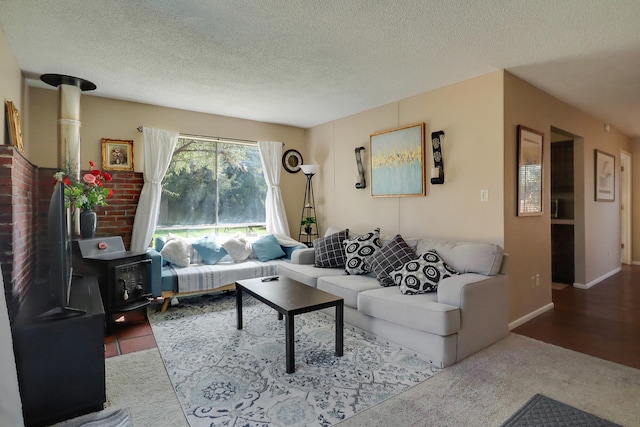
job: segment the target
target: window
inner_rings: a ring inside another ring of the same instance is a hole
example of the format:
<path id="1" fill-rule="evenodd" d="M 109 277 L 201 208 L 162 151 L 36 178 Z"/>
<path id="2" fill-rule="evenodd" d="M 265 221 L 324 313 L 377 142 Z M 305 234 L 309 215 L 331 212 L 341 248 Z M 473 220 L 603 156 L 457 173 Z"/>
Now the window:
<path id="1" fill-rule="evenodd" d="M 258 145 L 214 140 L 180 137 L 178 141 L 170 164 L 162 183 L 162 191 L 160 209 L 156 235 L 165 235 L 169 232 L 185 236 L 197 236 L 215 232 L 220 235 L 233 235 L 239 232 L 254 235 L 264 231 L 265 217 L 265 199 L 267 187 L 263 174 Z"/>

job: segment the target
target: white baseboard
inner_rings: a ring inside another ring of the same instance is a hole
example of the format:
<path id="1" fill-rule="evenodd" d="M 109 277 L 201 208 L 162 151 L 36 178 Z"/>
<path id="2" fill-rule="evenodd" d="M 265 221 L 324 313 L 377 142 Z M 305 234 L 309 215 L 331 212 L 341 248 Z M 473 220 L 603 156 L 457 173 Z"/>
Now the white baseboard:
<path id="1" fill-rule="evenodd" d="M 632 260 L 631 265 L 640 265 L 640 261 L 633 261 Z"/>
<path id="2" fill-rule="evenodd" d="M 517 327 L 542 314 L 548 311 L 553 309 L 554 305 L 553 302 L 548 304 L 510 323 L 509 324 L 509 330 L 512 330 Z"/>
<path id="3" fill-rule="evenodd" d="M 621 271 L 621 267 L 618 267 L 610 272 L 586 284 L 576 283 L 573 284 L 574 287 L 580 289 L 588 289 L 593 286 Z"/>

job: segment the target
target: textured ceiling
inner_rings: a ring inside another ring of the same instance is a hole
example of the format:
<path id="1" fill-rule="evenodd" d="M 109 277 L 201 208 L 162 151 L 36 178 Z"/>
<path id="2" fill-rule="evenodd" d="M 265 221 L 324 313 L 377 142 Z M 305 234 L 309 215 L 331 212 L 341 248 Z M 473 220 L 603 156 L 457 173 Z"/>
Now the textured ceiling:
<path id="1" fill-rule="evenodd" d="M 95 95 L 197 111 L 304 127 L 309 127 L 500 69 L 507 70 L 538 87 L 608 123 L 630 136 L 640 136 L 640 1 L 634 0 L 379 0 L 227 0 L 118 0 L 98 1 L 76 0 L 0 0 L 0 24 L 23 72 L 37 84 L 40 73 L 68 74 L 90 80 L 98 86 Z"/>

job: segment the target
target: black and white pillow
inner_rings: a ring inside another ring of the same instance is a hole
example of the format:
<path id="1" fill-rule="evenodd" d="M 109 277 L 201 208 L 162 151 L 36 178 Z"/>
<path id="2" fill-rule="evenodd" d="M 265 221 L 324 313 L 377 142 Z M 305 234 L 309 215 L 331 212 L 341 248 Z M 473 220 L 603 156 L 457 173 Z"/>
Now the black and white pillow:
<path id="1" fill-rule="evenodd" d="M 342 241 L 348 238 L 349 230 L 345 229 L 336 233 L 320 238 L 314 240 L 313 243 L 315 259 L 315 267 L 324 268 L 343 268 L 345 265 L 346 259 Z"/>
<path id="2" fill-rule="evenodd" d="M 386 287 L 395 285 L 394 280 L 390 275 L 395 269 L 416 258 L 415 252 L 404 240 L 401 235 L 398 234 L 386 245 L 379 249 L 371 256 L 365 259 L 365 264 L 375 275 L 380 284 Z"/>
<path id="3" fill-rule="evenodd" d="M 380 228 L 377 228 L 372 231 L 354 238 L 344 240 L 343 244 L 345 252 L 346 260 L 345 270 L 348 274 L 353 275 L 365 274 L 370 271 L 365 263 L 366 258 L 372 255 L 381 247 L 380 240 Z"/>
<path id="4" fill-rule="evenodd" d="M 418 259 L 407 262 L 401 267 L 395 270 L 392 274 L 395 284 L 399 286 L 402 294 L 411 295 L 437 291 L 439 280 L 459 274 L 454 268 L 445 263 L 435 250 L 430 250 L 420 256 Z"/>

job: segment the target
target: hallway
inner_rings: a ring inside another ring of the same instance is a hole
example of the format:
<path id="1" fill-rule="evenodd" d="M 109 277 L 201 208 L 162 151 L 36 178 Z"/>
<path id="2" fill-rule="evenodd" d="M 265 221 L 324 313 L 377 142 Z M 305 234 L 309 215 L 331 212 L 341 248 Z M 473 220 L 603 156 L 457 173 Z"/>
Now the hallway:
<path id="1" fill-rule="evenodd" d="M 512 332 L 526 336 L 579 352 L 632 367 L 640 369 L 640 266 L 623 265 L 620 272 L 587 290 L 577 289 L 569 286 L 559 290 L 552 290 L 553 309 L 512 330 Z"/>

